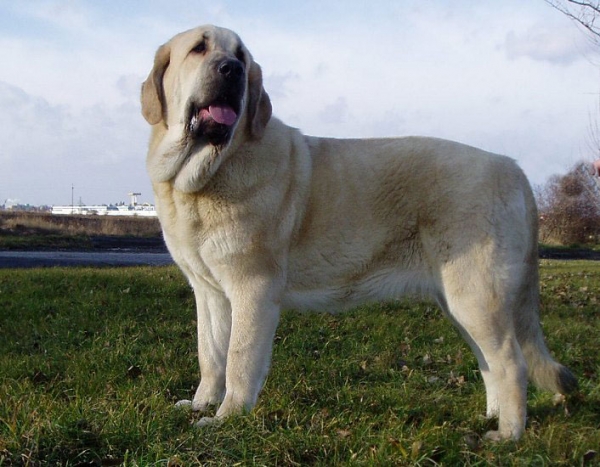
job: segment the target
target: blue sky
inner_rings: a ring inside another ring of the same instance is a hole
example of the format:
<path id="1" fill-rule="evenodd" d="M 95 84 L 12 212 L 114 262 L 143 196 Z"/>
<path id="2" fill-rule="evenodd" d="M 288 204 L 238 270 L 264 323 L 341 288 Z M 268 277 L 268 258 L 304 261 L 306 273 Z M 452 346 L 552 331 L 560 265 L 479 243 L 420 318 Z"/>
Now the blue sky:
<path id="1" fill-rule="evenodd" d="M 139 111 L 139 89 L 151 66 L 155 49 L 175 34 L 200 24 L 214 23 L 237 31 L 262 67 L 276 116 L 309 134 L 342 137 L 426 135 L 456 140 L 516 158 L 534 185 L 544 182 L 551 174 L 564 172 L 578 160 L 595 158 L 587 146 L 590 121 L 598 116 L 600 61 L 598 50 L 572 22 L 541 0 L 505 0 L 501 2 L 421 0 L 393 1 L 226 1 L 36 0 L 18 1 L 0 0 L 0 205 L 8 198 L 31 204 L 70 204 L 71 184 L 75 185 L 75 197 L 88 204 L 125 201 L 129 191 L 142 191 L 142 201 L 153 201 L 144 163 L 149 130 Z"/>

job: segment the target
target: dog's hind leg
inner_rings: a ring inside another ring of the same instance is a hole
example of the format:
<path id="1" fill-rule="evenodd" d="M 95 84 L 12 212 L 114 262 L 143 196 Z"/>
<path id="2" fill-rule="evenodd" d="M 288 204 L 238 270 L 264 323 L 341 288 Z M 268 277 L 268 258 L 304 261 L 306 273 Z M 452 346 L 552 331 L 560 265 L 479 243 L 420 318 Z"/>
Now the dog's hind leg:
<path id="1" fill-rule="evenodd" d="M 486 393 L 486 417 L 491 418 L 498 417 L 499 413 L 499 405 L 498 398 L 499 389 L 498 384 L 492 376 L 485 358 L 481 349 L 461 325 L 457 321 L 449 310 L 445 298 L 440 296 L 436 299 L 440 307 L 457 328 L 474 353 L 477 359 L 480 373 L 484 382 Z"/>
<path id="2" fill-rule="evenodd" d="M 509 298 L 504 291 L 498 290 L 496 280 L 481 273 L 475 265 L 451 263 L 445 266 L 441 274 L 443 299 L 439 299 L 443 307 L 470 345 L 477 357 L 486 388 L 488 416 L 498 415 L 499 427 L 497 431 L 487 432 L 486 437 L 493 440 L 519 439 L 524 431 L 526 418 L 527 366 L 515 332 Z"/>

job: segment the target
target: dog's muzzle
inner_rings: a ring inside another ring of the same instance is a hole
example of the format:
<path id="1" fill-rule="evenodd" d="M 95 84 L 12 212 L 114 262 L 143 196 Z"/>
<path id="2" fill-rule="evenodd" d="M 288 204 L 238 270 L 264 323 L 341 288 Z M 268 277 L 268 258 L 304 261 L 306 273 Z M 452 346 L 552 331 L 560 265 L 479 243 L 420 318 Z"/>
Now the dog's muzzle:
<path id="1" fill-rule="evenodd" d="M 218 91 L 213 99 L 200 103 L 190 103 L 188 113 L 188 133 L 193 139 L 206 138 L 209 143 L 217 146 L 226 144 L 229 140 L 234 126 L 239 119 L 244 89 L 245 67 L 238 59 L 225 59 L 217 64 L 216 69 Z"/>

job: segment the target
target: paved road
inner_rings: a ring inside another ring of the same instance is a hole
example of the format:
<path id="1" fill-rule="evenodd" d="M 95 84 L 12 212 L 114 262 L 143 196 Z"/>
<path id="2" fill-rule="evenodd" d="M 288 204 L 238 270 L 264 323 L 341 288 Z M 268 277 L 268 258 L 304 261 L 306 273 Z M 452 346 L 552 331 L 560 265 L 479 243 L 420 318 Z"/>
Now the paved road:
<path id="1" fill-rule="evenodd" d="M 157 266 L 173 264 L 171 256 L 165 252 L 156 252 L 138 251 L 134 249 L 129 251 L 104 251 L 100 250 L 89 252 L 57 251 L 0 251 L 0 268 L 64 267 L 81 266 L 106 267 L 129 266 Z M 540 258 L 557 259 L 579 259 L 600 260 L 600 252 L 588 250 L 569 250 L 545 248 L 540 251 Z"/>
<path id="2" fill-rule="evenodd" d="M 23 268 L 46 267 L 85 266 L 104 267 L 127 266 L 156 266 L 174 264 L 171 256 L 167 253 L 109 251 L 85 252 L 59 251 L 0 251 L 0 268 Z"/>

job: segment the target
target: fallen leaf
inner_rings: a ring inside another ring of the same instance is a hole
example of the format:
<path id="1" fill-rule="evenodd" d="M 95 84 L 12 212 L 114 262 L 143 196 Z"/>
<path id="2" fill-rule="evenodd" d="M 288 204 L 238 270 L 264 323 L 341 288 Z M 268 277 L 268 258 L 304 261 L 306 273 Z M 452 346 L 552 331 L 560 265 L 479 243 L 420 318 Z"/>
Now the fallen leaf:
<path id="1" fill-rule="evenodd" d="M 135 379 L 142 375 L 142 371 L 140 367 L 136 365 L 133 365 L 128 368 L 127 372 L 127 376 L 132 379 Z"/>
<path id="2" fill-rule="evenodd" d="M 597 451 L 593 450 L 588 450 L 583 456 L 583 464 L 590 462 L 595 459 L 597 455 Z"/>
<path id="3" fill-rule="evenodd" d="M 423 446 L 423 442 L 418 440 L 414 442 L 413 443 L 411 449 L 411 457 L 414 461 L 418 458 Z"/>

